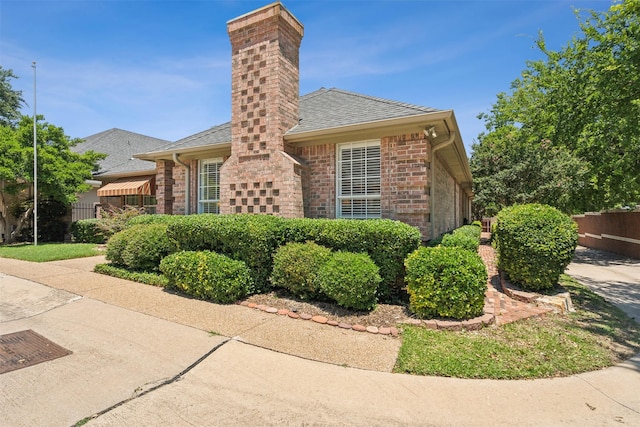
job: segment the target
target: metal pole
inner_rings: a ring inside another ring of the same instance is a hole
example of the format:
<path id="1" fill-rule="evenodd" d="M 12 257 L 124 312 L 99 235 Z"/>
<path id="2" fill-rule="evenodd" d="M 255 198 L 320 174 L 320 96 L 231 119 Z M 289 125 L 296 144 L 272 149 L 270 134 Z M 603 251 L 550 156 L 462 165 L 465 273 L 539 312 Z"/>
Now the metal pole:
<path id="1" fill-rule="evenodd" d="M 32 67 L 34 71 L 34 80 L 33 84 L 34 88 L 34 95 L 33 118 L 33 138 L 34 160 L 34 180 L 33 184 L 34 192 L 34 197 L 33 201 L 34 205 L 33 209 L 34 225 L 34 230 L 33 228 L 34 236 L 34 246 L 37 246 L 38 242 L 38 197 L 37 174 L 37 126 L 36 103 L 36 61 L 32 62 Z"/>

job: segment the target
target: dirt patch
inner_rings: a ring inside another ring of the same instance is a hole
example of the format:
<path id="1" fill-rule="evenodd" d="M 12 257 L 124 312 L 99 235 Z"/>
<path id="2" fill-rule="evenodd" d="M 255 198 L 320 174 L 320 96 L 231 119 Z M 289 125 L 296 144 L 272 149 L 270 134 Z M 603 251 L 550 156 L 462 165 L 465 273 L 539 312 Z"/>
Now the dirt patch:
<path id="1" fill-rule="evenodd" d="M 285 309 L 299 314 L 304 313 L 314 316 L 318 315 L 326 317 L 329 320 L 334 320 L 340 323 L 347 323 L 352 325 L 359 324 L 364 326 L 391 327 L 413 318 L 407 307 L 402 305 L 382 304 L 378 304 L 376 308 L 370 312 L 348 310 L 332 303 L 327 302 L 305 301 L 295 298 L 283 292 L 274 291 L 269 293 L 253 295 L 244 300 L 250 303 L 254 303 L 280 309 Z"/>

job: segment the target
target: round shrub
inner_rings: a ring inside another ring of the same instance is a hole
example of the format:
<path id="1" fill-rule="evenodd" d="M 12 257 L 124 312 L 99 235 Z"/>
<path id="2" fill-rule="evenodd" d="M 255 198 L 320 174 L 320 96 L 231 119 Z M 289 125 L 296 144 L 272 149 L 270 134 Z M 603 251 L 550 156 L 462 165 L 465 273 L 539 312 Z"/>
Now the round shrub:
<path id="1" fill-rule="evenodd" d="M 167 225 L 163 223 L 151 223 L 135 225 L 127 229 L 127 241 L 122 254 L 122 259 L 127 266 L 134 270 L 157 271 L 161 260 L 175 250 L 174 246 L 170 241 L 167 235 Z"/>
<path id="2" fill-rule="evenodd" d="M 253 283 L 250 271 L 244 262 L 235 260 L 223 255 L 208 251 L 182 251 L 167 256 L 160 262 L 160 269 L 168 278 L 169 286 L 196 297 L 218 303 L 232 303 L 250 294 L 253 289 Z"/>
<path id="3" fill-rule="evenodd" d="M 479 316 L 483 313 L 485 292 L 487 287 L 487 273 L 486 268 L 480 256 L 476 253 L 453 247 L 422 247 L 410 254 L 405 261 L 407 286 L 407 291 L 410 296 L 410 310 L 420 318 L 442 317 L 460 319 L 467 319 Z"/>
<path id="4" fill-rule="evenodd" d="M 279 248 L 275 254 L 273 260 L 273 269 L 271 277 L 271 281 L 272 285 L 287 289 L 293 294 L 303 299 L 312 299 L 320 297 L 322 293 L 316 282 L 316 276 L 319 269 L 331 257 L 331 250 L 312 242 L 305 243 L 289 243 Z"/>
<path id="5" fill-rule="evenodd" d="M 498 214 L 493 237 L 498 255 L 498 265 L 509 277 L 516 284 L 527 290 L 538 291 L 552 288 L 558 283 L 559 277 L 573 258 L 578 239 L 577 226 L 569 216 L 550 206 L 538 204 L 515 205 L 504 209 Z"/>
<path id="6" fill-rule="evenodd" d="M 379 274 L 379 269 L 367 254 L 338 251 L 334 253 L 330 257 L 319 270 L 317 276 L 318 285 L 325 295 L 334 300 L 342 307 L 360 310 L 370 310 L 374 308 L 377 302 L 376 292 L 378 286 L 382 280 Z"/>
<path id="7" fill-rule="evenodd" d="M 106 254 L 106 259 L 110 261 L 115 264 L 119 265 L 126 266 L 123 256 L 124 251 L 129 240 L 132 234 L 136 230 L 131 231 L 131 229 L 126 229 L 116 233 L 110 237 L 107 243 Z"/>

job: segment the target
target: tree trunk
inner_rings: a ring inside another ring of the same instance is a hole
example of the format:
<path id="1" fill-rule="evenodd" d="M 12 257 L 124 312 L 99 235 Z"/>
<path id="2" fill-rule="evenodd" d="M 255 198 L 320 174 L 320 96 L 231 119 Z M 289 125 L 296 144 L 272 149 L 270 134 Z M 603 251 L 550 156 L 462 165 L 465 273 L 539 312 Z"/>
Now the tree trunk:
<path id="1" fill-rule="evenodd" d="M 17 219 L 17 225 L 14 231 L 10 233 L 6 243 L 11 243 L 15 242 L 15 240 L 20 234 L 27 222 L 32 213 L 33 209 L 34 208 L 30 207 L 21 215 Z"/>

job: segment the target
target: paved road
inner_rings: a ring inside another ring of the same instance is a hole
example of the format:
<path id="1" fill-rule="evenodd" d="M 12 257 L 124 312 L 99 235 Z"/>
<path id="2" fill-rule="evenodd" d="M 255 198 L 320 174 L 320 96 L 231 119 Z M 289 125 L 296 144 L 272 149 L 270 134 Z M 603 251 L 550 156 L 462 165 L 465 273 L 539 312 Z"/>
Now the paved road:
<path id="1" fill-rule="evenodd" d="M 29 329 L 74 352 L 68 356 L 0 375 L 0 419 L 3 426 L 68 426 L 93 414 L 101 414 L 87 422 L 89 426 L 145 426 L 284 425 L 429 426 L 538 426 L 542 425 L 597 426 L 640 425 L 640 355 L 616 367 L 566 378 L 520 381 L 472 380 L 402 375 L 324 363 L 263 348 L 272 346 L 268 328 L 250 327 L 230 338 L 168 320 L 181 304 L 193 304 L 190 314 L 220 320 L 227 316 L 236 319 L 236 310 L 248 310 L 242 307 L 225 307 L 223 313 L 206 313 L 201 302 L 168 295 L 144 285 L 128 283 L 121 290 L 116 282 L 109 289 L 101 288 L 103 279 L 83 272 L 81 264 L 73 271 L 68 263 L 48 267 L 0 260 L 0 271 L 11 271 L 31 277 L 31 281 L 0 273 L 0 334 Z M 350 330 L 342 337 L 314 334 L 327 326 L 291 321 L 277 327 L 306 325 L 304 330 L 296 330 L 298 345 L 306 341 L 313 348 L 316 338 L 328 346 L 332 339 L 346 340 L 366 336 Z M 364 359 L 376 349 L 370 345 L 359 347 L 352 341 Z M 282 333 L 274 335 L 273 340 L 293 339 Z M 126 300 L 136 309 L 122 307 Z M 46 286 L 36 281 L 47 281 L 56 285 Z M 112 304 L 94 298 L 113 299 Z M 254 342 L 257 329 L 262 337 Z M 222 306 L 210 305 L 208 311 Z M 140 313 L 143 309 L 154 315 Z"/>

